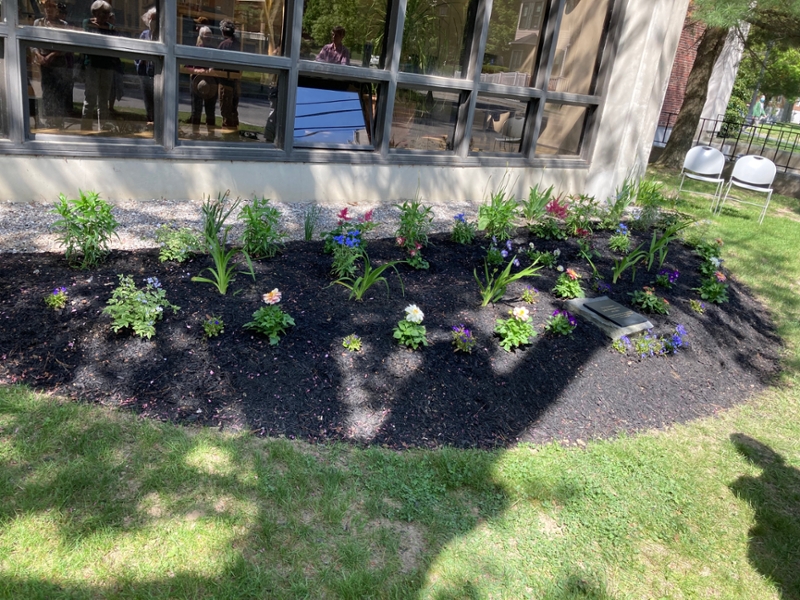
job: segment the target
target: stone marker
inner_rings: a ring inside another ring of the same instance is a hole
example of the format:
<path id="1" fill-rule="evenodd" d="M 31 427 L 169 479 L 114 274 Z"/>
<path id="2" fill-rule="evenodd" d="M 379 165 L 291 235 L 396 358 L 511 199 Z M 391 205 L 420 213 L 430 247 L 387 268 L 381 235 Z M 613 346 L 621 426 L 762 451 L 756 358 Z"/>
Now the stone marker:
<path id="1" fill-rule="evenodd" d="M 643 316 L 605 296 L 595 298 L 581 298 L 570 300 L 566 303 L 567 309 L 574 313 L 578 314 L 598 327 L 612 339 L 616 340 L 623 336 L 629 336 L 654 327 L 652 323 Z"/>

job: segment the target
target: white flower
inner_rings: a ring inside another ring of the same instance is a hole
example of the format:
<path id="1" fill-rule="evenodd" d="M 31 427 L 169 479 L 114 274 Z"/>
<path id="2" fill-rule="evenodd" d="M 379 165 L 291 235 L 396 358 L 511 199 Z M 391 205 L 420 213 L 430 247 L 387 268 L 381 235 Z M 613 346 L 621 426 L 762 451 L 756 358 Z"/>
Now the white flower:
<path id="1" fill-rule="evenodd" d="M 558 265 L 557 268 L 558 271 L 560 272 L 564 272 L 564 267 L 562 265 Z"/>
<path id="2" fill-rule="evenodd" d="M 277 304 L 281 299 L 281 293 L 277 287 L 271 291 L 263 295 L 262 299 L 266 304 L 271 305 Z"/>
<path id="3" fill-rule="evenodd" d="M 528 321 L 530 317 L 529 316 L 529 312 L 527 308 L 523 307 L 515 307 L 511 312 L 513 318 L 519 321 Z"/>
<path id="4" fill-rule="evenodd" d="M 715 268 L 719 268 L 722 262 L 721 258 L 716 257 L 712 257 L 708 260 L 713 264 Z"/>
<path id="5" fill-rule="evenodd" d="M 535 246 L 533 242 L 529 242 L 529 244 L 528 244 L 530 249 L 532 250 L 536 247 Z"/>
<path id="6" fill-rule="evenodd" d="M 561 254 L 561 253 L 560 249 L 554 249 L 552 253 L 554 257 L 558 258 Z"/>
<path id="7" fill-rule="evenodd" d="M 405 318 L 407 321 L 418 324 L 422 322 L 424 317 L 424 313 L 414 304 L 412 304 L 405 308 L 406 317 Z"/>

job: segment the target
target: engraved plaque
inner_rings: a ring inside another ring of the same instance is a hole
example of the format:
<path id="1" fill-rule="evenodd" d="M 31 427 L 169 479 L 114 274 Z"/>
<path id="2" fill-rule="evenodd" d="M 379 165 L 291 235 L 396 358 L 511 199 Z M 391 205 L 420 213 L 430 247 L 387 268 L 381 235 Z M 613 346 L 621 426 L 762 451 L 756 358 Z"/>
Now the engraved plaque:
<path id="1" fill-rule="evenodd" d="M 604 298 L 594 301 L 589 301 L 585 302 L 584 307 L 593 312 L 610 321 L 620 327 L 627 327 L 647 322 L 646 318 L 630 309 L 608 298 Z"/>

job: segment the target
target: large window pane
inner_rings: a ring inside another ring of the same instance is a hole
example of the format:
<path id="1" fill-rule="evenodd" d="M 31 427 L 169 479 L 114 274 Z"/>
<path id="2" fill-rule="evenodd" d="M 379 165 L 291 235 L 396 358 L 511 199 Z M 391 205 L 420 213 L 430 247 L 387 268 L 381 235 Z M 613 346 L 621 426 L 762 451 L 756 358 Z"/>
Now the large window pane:
<path id="1" fill-rule="evenodd" d="M 19 7 L 19 19 L 21 25 L 33 25 L 60 28 L 71 28 L 83 30 L 97 34 L 157 40 L 158 19 L 152 17 L 157 15 L 157 3 L 137 0 L 100 0 L 75 3 L 56 0 L 46 0 L 43 4 L 37 0 L 21 0 Z"/>
<path id="2" fill-rule="evenodd" d="M 89 54 L 79 54 L 45 46 L 26 50 L 29 60 L 27 94 L 29 106 L 31 133 L 47 133 L 91 136 L 153 138 L 154 107 L 153 83 L 157 65 L 148 61 L 138 61 L 127 57 L 119 58 L 96 52 Z"/>
<path id="3" fill-rule="evenodd" d="M 392 121 L 390 148 L 441 151 L 452 151 L 452 144 L 459 104 L 459 93 L 435 90 L 431 91 L 402 88 L 398 88 L 396 95 Z"/>
<path id="4" fill-rule="evenodd" d="M 494 0 L 481 76 L 481 81 L 506 85 L 529 86 L 533 75 L 546 6 L 546 0 Z"/>
<path id="5" fill-rule="evenodd" d="M 568 0 L 558 35 L 557 46 L 548 87 L 550 91 L 568 92 L 579 94 L 591 94 L 606 20 L 609 8 L 609 0 Z"/>
<path id="6" fill-rule="evenodd" d="M 177 6 L 178 20 L 178 43 L 184 45 L 194 45 L 266 55 L 279 55 L 283 53 L 283 33 L 285 7 L 284 0 L 222 0 L 212 3 L 202 0 L 178 0 Z"/>
<path id="7" fill-rule="evenodd" d="M 250 71 L 228 70 L 195 64 L 180 66 L 179 85 L 179 139 L 253 143 L 274 143 L 278 90 L 276 74 Z"/>
<path id="8" fill-rule="evenodd" d="M 400 69 L 404 71 L 454 77 L 462 77 L 465 70 L 465 33 L 468 18 L 472 18 L 469 9 L 471 0 L 408 0 L 404 26 Z"/>
<path id="9" fill-rule="evenodd" d="M 470 148 L 472 152 L 489 152 L 520 153 L 522 133 L 524 127 L 527 102 L 519 100 L 493 97 L 479 94 L 473 124 Z"/>
<path id="10" fill-rule="evenodd" d="M 586 107 L 568 105 L 553 103 L 546 103 L 539 136 L 536 147 L 535 153 L 546 155 L 576 156 L 580 155 L 582 136 L 587 113 Z"/>
<path id="11" fill-rule="evenodd" d="M 324 0 L 307 0 L 304 9 L 301 48 L 301 58 L 325 62 L 378 68 L 383 51 L 387 0 L 350 0 L 334 3 Z"/>
<path id="12" fill-rule="evenodd" d="M 319 146 L 372 148 L 377 96 L 377 86 L 369 83 L 332 81 L 317 78 L 301 77 L 299 81 L 294 129 L 294 147 L 304 147 Z"/>

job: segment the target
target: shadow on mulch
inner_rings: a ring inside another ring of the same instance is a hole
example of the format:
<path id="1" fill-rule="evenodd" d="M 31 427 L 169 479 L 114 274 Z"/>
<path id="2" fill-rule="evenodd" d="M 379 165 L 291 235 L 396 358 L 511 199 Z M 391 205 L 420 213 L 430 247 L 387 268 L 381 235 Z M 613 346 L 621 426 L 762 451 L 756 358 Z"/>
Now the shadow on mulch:
<path id="1" fill-rule="evenodd" d="M 682 273 L 674 289 L 660 292 L 672 305 L 669 316 L 649 315 L 657 334 L 667 334 L 679 323 L 687 329 L 690 347 L 675 355 L 642 359 L 616 353 L 601 332 L 582 320 L 572 337 L 552 337 L 542 333 L 545 319 L 563 303 L 550 294 L 558 272 L 549 269 L 510 288 L 503 303 L 481 309 L 473 269 L 481 266 L 484 252 L 478 243 L 466 248 L 436 234 L 425 254 L 431 269 L 419 271 L 400 265 L 405 297 L 393 272 L 389 276 L 390 295 L 382 285 L 373 287 L 362 302 L 349 301 L 346 289 L 330 285 L 330 257 L 323 254 L 321 242 L 291 242 L 277 258 L 256 262 L 257 281 L 239 274 L 227 296 L 189 278 L 212 263 L 204 255 L 182 265 L 158 262 L 157 250 L 113 252 L 99 268 L 86 272 L 70 270 L 61 254 L 5 254 L 0 262 L 0 383 L 24 382 L 37 389 L 129 409 L 150 418 L 313 441 L 346 440 L 395 448 L 451 446 L 485 448 L 509 446 L 519 441 L 579 441 L 657 427 L 709 415 L 743 401 L 766 386 L 778 371 L 781 343 L 767 313 L 741 284 L 731 280 L 729 304 L 708 306 L 704 315 L 690 311 L 688 300 L 699 283 L 699 258 L 679 243 L 672 243 L 665 265 Z M 159 278 L 170 302 L 182 308 L 176 315 L 168 311 L 153 340 L 138 339 L 129 332 L 113 333 L 103 310 L 120 274 Z M 529 346 L 506 354 L 492 333 L 497 318 L 505 318 L 527 283 L 543 291 L 531 314 L 539 334 Z M 242 328 L 261 304 L 261 294 L 276 287 L 284 293 L 281 305 L 298 323 L 275 348 L 266 339 Z M 424 310 L 430 346 L 415 352 L 396 345 L 391 332 L 410 302 Z M 539 249 L 561 248 L 561 265 L 575 268 L 588 281 L 591 272 L 573 240 L 558 242 L 534 241 Z M 633 284 L 627 271 L 608 296 L 627 305 L 630 292 L 654 280 L 654 273 L 639 271 Z M 479 343 L 471 355 L 453 352 L 450 327 L 462 323 L 474 331 Z M 369 240 L 369 256 L 377 263 L 400 257 L 392 239 Z M 58 286 L 68 286 L 71 305 L 59 313 L 46 309 L 42 297 Z M 610 276 L 613 259 L 607 248 L 607 235 L 597 234 L 593 243 L 602 256 L 595 263 L 601 274 Z M 206 342 L 201 323 L 208 314 L 223 318 L 225 333 Z M 340 343 L 351 332 L 363 338 L 363 351 L 349 354 Z M 525 234 L 514 242 L 528 244 Z"/>

